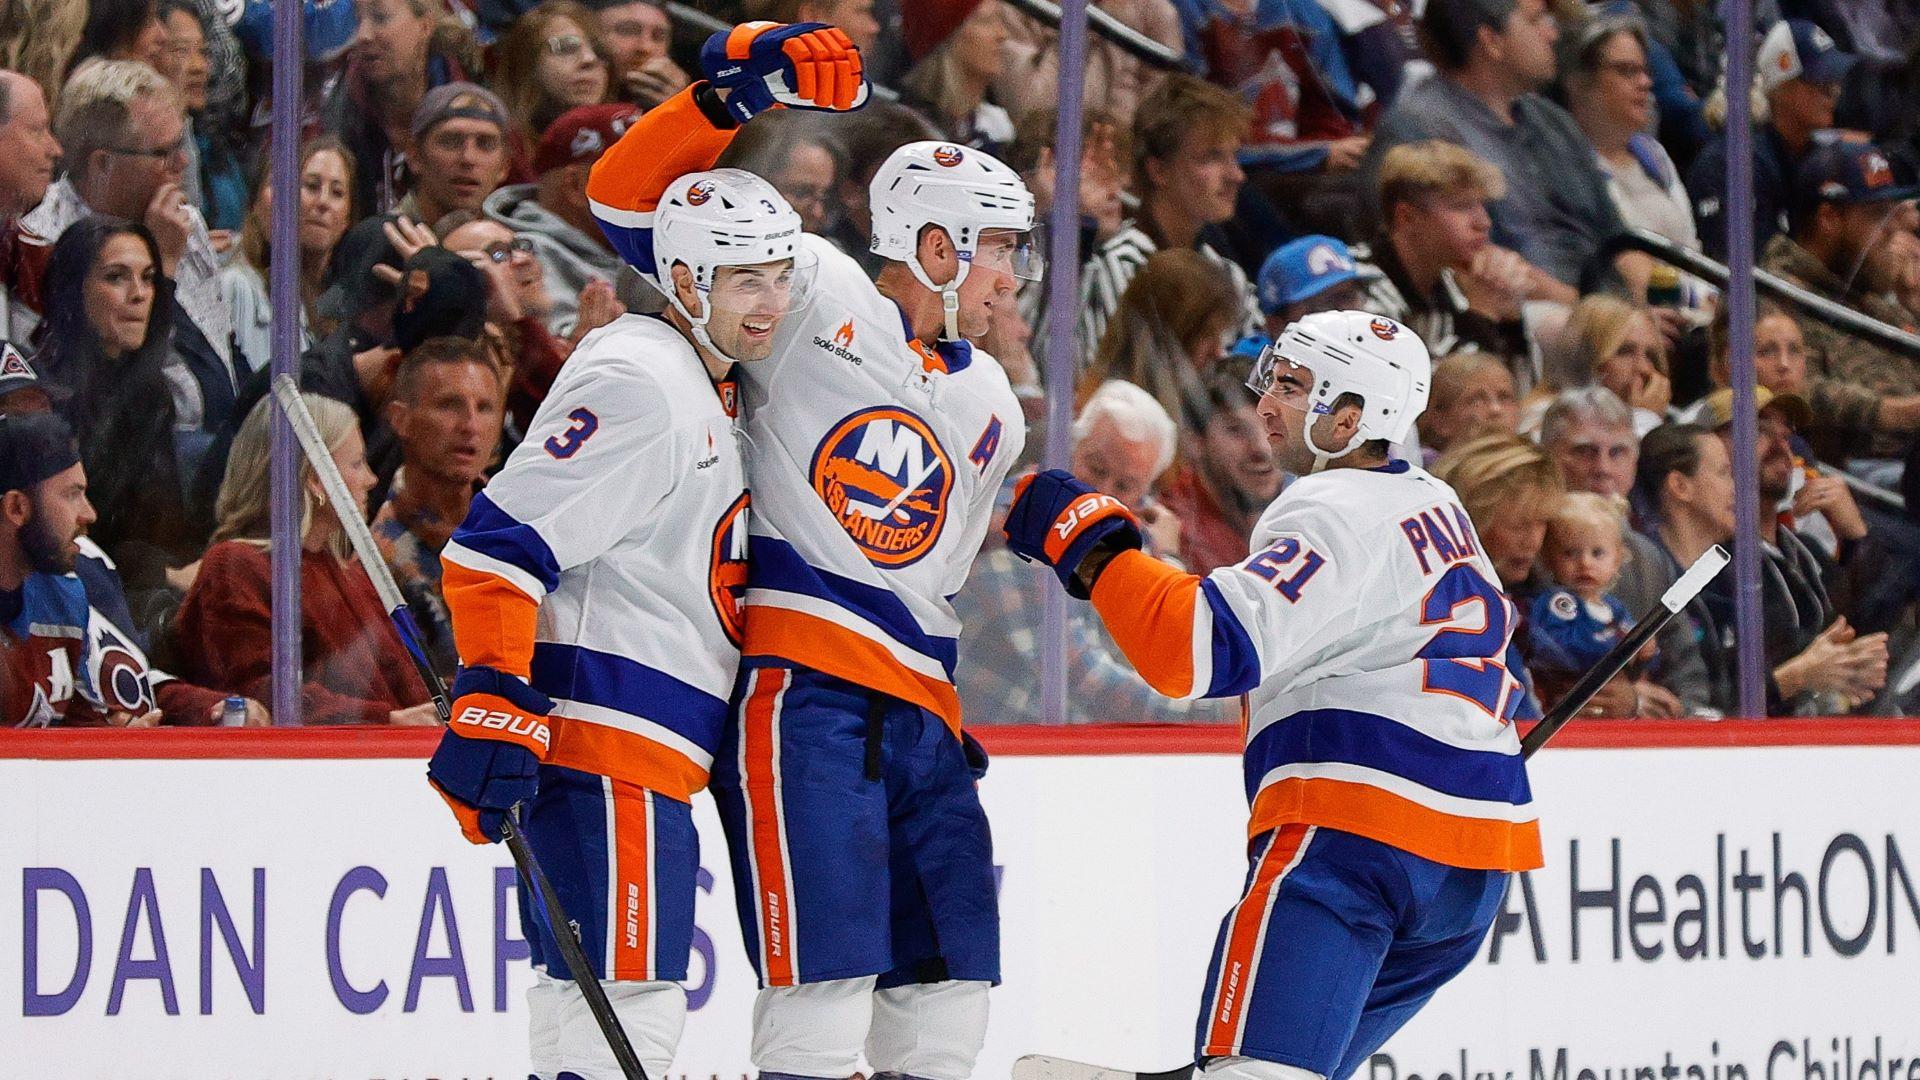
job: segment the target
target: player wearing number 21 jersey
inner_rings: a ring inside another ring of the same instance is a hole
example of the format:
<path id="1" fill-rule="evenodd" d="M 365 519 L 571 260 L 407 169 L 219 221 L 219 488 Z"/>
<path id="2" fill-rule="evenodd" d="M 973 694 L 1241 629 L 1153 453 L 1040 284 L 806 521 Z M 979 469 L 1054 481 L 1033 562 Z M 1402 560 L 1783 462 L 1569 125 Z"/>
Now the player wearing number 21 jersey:
<path id="1" fill-rule="evenodd" d="M 1173 697 L 1246 695 L 1245 787 L 1250 803 L 1250 868 L 1243 896 L 1224 919 L 1208 977 L 1195 1050 L 1208 1075 L 1267 1080 L 1346 1076 L 1472 958 L 1499 907 L 1508 872 L 1540 866 L 1539 832 L 1512 720 L 1527 698 L 1504 664 L 1515 615 L 1454 491 L 1415 465 L 1386 458 L 1425 404 L 1430 365 L 1425 346 L 1404 326 L 1363 312 L 1329 312 L 1295 322 L 1263 355 L 1252 380 L 1277 461 L 1298 476 L 1263 514 L 1251 537 L 1252 557 L 1202 578 L 1180 572 L 1138 551 L 1137 525 L 1119 504 L 1061 472 L 1042 473 L 1024 487 L 1007 520 L 1013 549 L 1054 566 L 1071 592 L 1089 597 L 1122 649 L 1155 688 Z"/>

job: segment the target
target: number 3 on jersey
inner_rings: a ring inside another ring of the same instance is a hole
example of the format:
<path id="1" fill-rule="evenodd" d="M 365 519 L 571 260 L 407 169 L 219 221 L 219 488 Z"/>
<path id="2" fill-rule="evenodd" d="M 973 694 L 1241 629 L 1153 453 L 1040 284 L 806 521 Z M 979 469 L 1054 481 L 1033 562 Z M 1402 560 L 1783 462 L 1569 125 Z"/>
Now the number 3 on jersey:
<path id="1" fill-rule="evenodd" d="M 1519 705 L 1519 695 L 1508 695 L 1509 684 L 1515 685 L 1502 661 L 1510 636 L 1513 614 L 1509 601 L 1473 566 L 1465 563 L 1453 565 L 1429 591 L 1422 604 L 1422 624 L 1442 627 L 1416 655 L 1426 661 L 1424 690 L 1464 698 L 1504 722 Z M 1478 615 L 1469 608 L 1478 605 Z"/>
<path id="2" fill-rule="evenodd" d="M 599 420 L 591 410 L 581 407 L 573 410 L 566 418 L 572 423 L 568 429 L 546 440 L 543 447 L 555 459 L 564 460 L 572 457 L 599 428 Z"/>

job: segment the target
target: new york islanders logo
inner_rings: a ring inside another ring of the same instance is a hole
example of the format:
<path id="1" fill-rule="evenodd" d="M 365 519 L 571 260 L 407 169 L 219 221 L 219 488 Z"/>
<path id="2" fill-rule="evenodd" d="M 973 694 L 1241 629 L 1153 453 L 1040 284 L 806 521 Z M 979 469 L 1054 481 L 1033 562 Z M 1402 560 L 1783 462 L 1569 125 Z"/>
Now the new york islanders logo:
<path id="1" fill-rule="evenodd" d="M 1381 317 L 1375 317 L 1370 321 L 1369 328 L 1374 335 L 1381 340 L 1390 341 L 1396 337 L 1402 328 L 1394 321 Z"/>
<path id="2" fill-rule="evenodd" d="M 955 167 L 964 160 L 963 152 L 959 147 L 951 145 L 943 145 L 936 148 L 932 153 L 933 160 L 938 164 L 944 167 Z"/>
<path id="3" fill-rule="evenodd" d="M 689 205 L 700 206 L 708 202 L 714 193 L 715 185 L 712 180 L 701 180 L 692 185 L 687 191 L 686 200 Z"/>
<path id="4" fill-rule="evenodd" d="M 856 411 L 834 426 L 816 449 L 810 471 L 814 490 L 850 537 L 872 563 L 889 567 L 912 565 L 931 551 L 941 533 L 954 480 L 953 464 L 928 425 L 919 416 L 897 407 L 885 406 Z"/>
<path id="5" fill-rule="evenodd" d="M 728 508 L 714 528 L 710 562 L 709 586 L 711 602 L 727 639 L 737 648 L 743 643 L 744 595 L 747 588 L 749 495 L 743 492 Z"/>

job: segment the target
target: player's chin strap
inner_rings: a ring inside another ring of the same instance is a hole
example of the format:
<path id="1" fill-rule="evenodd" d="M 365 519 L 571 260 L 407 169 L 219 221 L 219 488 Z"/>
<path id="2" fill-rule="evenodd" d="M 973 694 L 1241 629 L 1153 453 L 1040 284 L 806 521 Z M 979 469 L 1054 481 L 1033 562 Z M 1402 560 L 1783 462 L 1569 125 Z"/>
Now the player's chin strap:
<path id="1" fill-rule="evenodd" d="M 972 251 L 957 252 L 957 269 L 953 279 L 943 285 L 934 283 L 921 265 L 916 252 L 908 255 L 906 264 L 916 280 L 929 290 L 941 294 L 944 322 L 944 341 L 957 341 L 961 339 L 957 324 L 959 305 L 958 290 L 970 271 L 972 256 Z"/>
<path id="2" fill-rule="evenodd" d="M 696 285 L 696 291 L 702 295 L 703 311 L 699 317 L 693 316 L 681 302 L 669 280 L 667 298 L 674 309 L 688 321 L 690 333 L 699 347 L 728 364 L 738 363 L 736 359 L 717 347 L 707 332 L 706 326 L 712 312 L 709 290 Z"/>
<path id="3" fill-rule="evenodd" d="M 1330 461 L 1350 453 L 1366 441 L 1364 432 L 1357 430 L 1344 448 L 1337 451 L 1325 451 L 1315 443 L 1312 429 L 1318 416 L 1311 408 L 1303 413 L 1303 436 L 1306 447 L 1312 451 L 1316 460 L 1311 472 L 1317 473 L 1325 468 Z"/>

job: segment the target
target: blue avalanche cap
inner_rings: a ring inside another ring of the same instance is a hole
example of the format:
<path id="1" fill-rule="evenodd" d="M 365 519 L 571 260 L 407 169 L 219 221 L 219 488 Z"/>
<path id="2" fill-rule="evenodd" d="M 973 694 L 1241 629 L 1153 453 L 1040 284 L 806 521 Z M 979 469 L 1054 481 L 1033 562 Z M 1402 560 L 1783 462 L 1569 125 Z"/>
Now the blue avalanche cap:
<path id="1" fill-rule="evenodd" d="M 1338 238 L 1324 235 L 1309 235 L 1292 240 L 1269 255 L 1260 268 L 1257 284 L 1258 304 L 1265 315 L 1276 316 L 1285 307 L 1308 299 L 1338 285 L 1357 280 L 1372 280 L 1378 272 L 1358 268 L 1348 246 Z"/>

